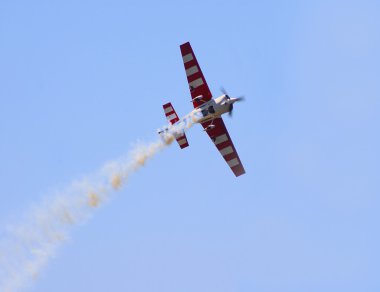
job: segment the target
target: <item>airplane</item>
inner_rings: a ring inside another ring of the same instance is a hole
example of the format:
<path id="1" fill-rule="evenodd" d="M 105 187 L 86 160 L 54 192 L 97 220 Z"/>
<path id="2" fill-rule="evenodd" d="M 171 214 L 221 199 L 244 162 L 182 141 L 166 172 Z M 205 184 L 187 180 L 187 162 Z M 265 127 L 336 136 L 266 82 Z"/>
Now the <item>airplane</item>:
<path id="1" fill-rule="evenodd" d="M 180 119 L 170 102 L 163 105 L 164 112 L 166 117 L 169 122 L 170 126 L 174 127 L 181 124 L 181 130 L 175 134 L 175 138 L 181 149 L 188 147 L 189 143 L 185 134 L 184 125 L 190 123 L 200 123 L 227 163 L 236 177 L 244 174 L 245 170 L 223 121 L 222 115 L 226 113 L 232 114 L 233 108 L 233 104 L 243 100 L 243 97 L 231 98 L 223 88 L 222 91 L 223 95 L 213 98 L 212 94 L 209 88 L 192 48 L 189 42 L 180 45 L 180 48 L 185 69 L 188 83 L 194 108 L 189 114 Z M 161 135 L 168 131 L 169 127 L 157 132 Z"/>

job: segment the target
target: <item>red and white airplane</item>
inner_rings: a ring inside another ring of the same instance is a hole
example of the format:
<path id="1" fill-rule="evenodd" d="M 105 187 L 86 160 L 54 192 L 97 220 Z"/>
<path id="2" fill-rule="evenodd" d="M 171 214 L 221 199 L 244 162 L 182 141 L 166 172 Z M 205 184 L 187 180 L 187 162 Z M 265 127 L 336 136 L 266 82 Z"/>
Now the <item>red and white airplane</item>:
<path id="1" fill-rule="evenodd" d="M 239 176 L 245 173 L 244 168 L 228 132 L 221 116 L 226 113 L 232 113 L 234 103 L 243 99 L 242 97 L 238 98 L 230 98 L 226 92 L 221 96 L 213 98 L 197 60 L 189 42 L 180 46 L 182 56 L 192 99 L 194 110 L 180 120 L 171 103 L 168 103 L 163 106 L 166 117 L 172 127 L 181 124 L 188 124 L 189 119 L 191 123 L 200 123 L 215 145 L 235 175 Z M 180 126 L 181 130 L 174 135 L 181 149 L 189 146 L 184 130 L 185 126 Z M 162 134 L 169 129 L 167 128 L 157 133 Z"/>

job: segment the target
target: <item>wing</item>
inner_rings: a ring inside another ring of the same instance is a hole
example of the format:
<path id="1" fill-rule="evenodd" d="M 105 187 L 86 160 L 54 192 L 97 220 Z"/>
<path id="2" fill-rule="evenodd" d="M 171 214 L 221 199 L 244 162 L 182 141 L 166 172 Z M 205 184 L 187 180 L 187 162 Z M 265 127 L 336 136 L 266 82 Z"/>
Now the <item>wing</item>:
<path id="1" fill-rule="evenodd" d="M 241 162 L 237 152 L 230 137 L 228 132 L 222 119 L 223 118 L 216 118 L 213 122 L 214 128 L 206 131 L 225 160 L 235 175 L 235 176 L 239 176 L 245 173 L 245 170 Z M 205 128 L 212 123 L 210 121 L 201 124 Z"/>
<path id="2" fill-rule="evenodd" d="M 189 42 L 181 45 L 180 47 L 186 73 L 190 91 L 192 98 L 193 99 L 197 97 L 202 96 L 201 100 L 193 100 L 194 109 L 195 108 L 210 100 L 212 96 L 206 81 Z"/>

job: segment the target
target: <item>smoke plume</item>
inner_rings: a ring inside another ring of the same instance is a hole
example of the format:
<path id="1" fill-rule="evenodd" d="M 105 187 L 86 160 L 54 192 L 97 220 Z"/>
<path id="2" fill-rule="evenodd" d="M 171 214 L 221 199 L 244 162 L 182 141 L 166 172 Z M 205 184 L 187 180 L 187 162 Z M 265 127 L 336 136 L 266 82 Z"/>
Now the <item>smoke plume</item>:
<path id="1" fill-rule="evenodd" d="M 54 256 L 58 248 L 67 240 L 70 229 L 79 224 L 85 222 L 94 211 L 110 198 L 111 193 L 122 188 L 132 174 L 145 165 L 147 161 L 173 142 L 175 134 L 191 126 L 188 122 L 168 129 L 161 135 L 161 139 L 153 143 L 136 145 L 127 156 L 106 164 L 102 169 L 95 174 L 74 182 L 66 188 L 47 198 L 32 208 L 30 212 L 16 225 L 8 226 L 0 243 L 0 291 L 5 292 L 19 291 L 30 284 L 38 277 L 42 270 Z"/>

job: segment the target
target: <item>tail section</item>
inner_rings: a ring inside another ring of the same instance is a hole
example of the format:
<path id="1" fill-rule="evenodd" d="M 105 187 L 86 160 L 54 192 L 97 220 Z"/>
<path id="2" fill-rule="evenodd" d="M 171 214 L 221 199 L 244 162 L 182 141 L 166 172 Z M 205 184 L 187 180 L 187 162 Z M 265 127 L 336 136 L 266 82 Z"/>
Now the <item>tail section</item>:
<path id="1" fill-rule="evenodd" d="M 163 106 L 164 111 L 168 121 L 169 121 L 170 124 L 173 124 L 180 120 L 179 119 L 171 103 L 170 102 L 164 105 Z"/>
<path id="2" fill-rule="evenodd" d="M 179 118 L 174 109 L 171 103 L 166 103 L 168 104 L 163 105 L 163 110 L 164 108 L 165 115 L 170 124 L 173 124 L 179 121 Z M 176 135 L 175 137 L 181 149 L 185 148 L 189 146 L 184 130 L 180 135 Z"/>

